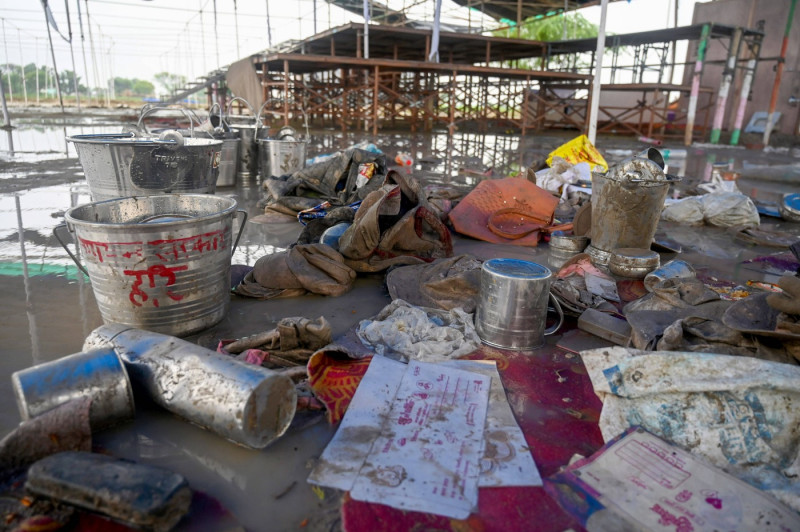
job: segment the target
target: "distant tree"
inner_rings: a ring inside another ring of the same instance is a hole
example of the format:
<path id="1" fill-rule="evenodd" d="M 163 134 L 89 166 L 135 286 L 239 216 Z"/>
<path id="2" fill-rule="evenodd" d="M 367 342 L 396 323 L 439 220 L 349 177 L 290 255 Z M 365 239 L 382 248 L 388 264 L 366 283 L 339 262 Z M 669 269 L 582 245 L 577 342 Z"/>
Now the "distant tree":
<path id="1" fill-rule="evenodd" d="M 137 96 L 147 96 L 155 94 L 155 88 L 153 84 L 147 81 L 143 80 L 137 79 L 133 80 L 132 89 L 133 94 Z"/>
<path id="2" fill-rule="evenodd" d="M 130 79 L 118 77 L 115 77 L 113 81 L 114 85 L 114 92 L 117 94 L 124 95 L 126 91 L 131 91 L 133 83 Z"/>
<path id="3" fill-rule="evenodd" d="M 598 36 L 599 27 L 591 22 L 578 12 L 572 12 L 538 19 L 534 18 L 525 19 L 520 26 L 518 35 L 516 26 L 493 32 L 495 36 L 518 38 L 548 42 L 553 41 L 564 40 L 565 28 L 567 40 L 575 39 L 592 38 Z M 557 56 L 550 59 L 550 67 L 557 70 L 572 69 L 582 66 L 589 66 L 589 60 L 575 57 Z M 538 59 L 531 61 L 521 61 L 520 68 L 542 68 L 543 60 Z"/>
<path id="4" fill-rule="evenodd" d="M 162 86 L 166 91 L 170 93 L 186 84 L 186 77 L 181 75 L 175 74 L 168 72 L 161 72 L 154 75 L 154 78 L 156 82 Z"/>

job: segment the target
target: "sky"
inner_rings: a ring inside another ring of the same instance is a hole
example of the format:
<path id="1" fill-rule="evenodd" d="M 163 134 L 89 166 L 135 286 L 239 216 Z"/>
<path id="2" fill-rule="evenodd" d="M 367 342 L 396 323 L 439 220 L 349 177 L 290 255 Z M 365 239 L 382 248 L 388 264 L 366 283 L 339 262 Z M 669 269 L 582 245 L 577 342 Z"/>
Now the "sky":
<path id="1" fill-rule="evenodd" d="M 64 0 L 48 0 L 60 32 L 68 36 L 67 10 L 65 5 L 69 6 L 75 69 L 84 85 L 104 86 L 108 78 L 115 77 L 153 81 L 156 73 L 165 71 L 180 74 L 192 79 L 242 58 L 266 49 L 271 35 L 273 45 L 292 39 L 299 40 L 319 32 L 350 22 L 363 23 L 363 18 L 330 5 L 323 0 Z M 44 14 L 39 0 L 0 0 L 3 46 L 0 67 L 6 64 L 52 64 Z M 673 26 L 674 2 L 679 2 L 679 26 L 691 24 L 695 0 L 625 0 L 608 4 L 607 31 L 618 34 L 664 28 Z M 456 24 L 489 25 L 492 21 L 458 6 L 449 0 L 443 0 L 442 20 Z M 432 21 L 434 0 L 382 0 L 394 9 L 409 8 L 412 18 Z M 74 70 L 69 44 L 53 31 L 52 35 L 58 70 Z M 597 6 L 580 10 L 591 22 L 599 23 L 601 9 Z M 269 10 L 270 32 L 267 31 L 267 10 Z M 216 34 L 213 21 L 216 6 Z"/>

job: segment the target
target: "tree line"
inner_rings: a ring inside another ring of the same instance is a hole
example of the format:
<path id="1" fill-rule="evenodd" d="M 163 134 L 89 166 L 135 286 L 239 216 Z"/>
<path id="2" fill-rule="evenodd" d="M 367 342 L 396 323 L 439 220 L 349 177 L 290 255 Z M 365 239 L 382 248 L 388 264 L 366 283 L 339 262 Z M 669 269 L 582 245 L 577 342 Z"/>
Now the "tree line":
<path id="1" fill-rule="evenodd" d="M 0 81 L 3 85 L 7 98 L 22 99 L 25 91 L 31 97 L 35 98 L 38 78 L 38 88 L 40 96 L 46 98 L 57 97 L 54 69 L 44 66 L 37 66 L 33 63 L 23 66 L 12 64 L 0 64 Z M 113 93 L 118 97 L 153 97 L 156 93 L 154 84 L 146 80 L 115 77 L 113 81 Z M 74 73 L 70 70 L 59 71 L 58 82 L 62 95 L 69 96 L 75 93 L 73 78 Z M 83 84 L 81 76 L 77 76 L 78 91 L 82 95 L 89 95 L 90 89 Z M 106 88 L 91 88 L 93 92 L 100 94 L 104 92 Z"/>

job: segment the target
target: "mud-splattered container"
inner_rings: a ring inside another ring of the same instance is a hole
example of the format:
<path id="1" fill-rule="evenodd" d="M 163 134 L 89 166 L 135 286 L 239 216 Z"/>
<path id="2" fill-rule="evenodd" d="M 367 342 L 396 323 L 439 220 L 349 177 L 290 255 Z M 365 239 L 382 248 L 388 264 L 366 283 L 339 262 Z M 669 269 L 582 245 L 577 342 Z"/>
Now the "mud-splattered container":
<path id="1" fill-rule="evenodd" d="M 240 236 L 246 220 L 246 212 L 236 209 L 237 203 L 233 198 L 204 195 L 162 195 L 124 198 L 87 204 L 70 209 L 65 215 L 65 224 L 55 228 L 54 233 L 67 251 L 89 277 L 104 322 L 125 324 L 134 327 L 176 336 L 184 336 L 214 325 L 224 317 L 229 306 L 231 254 L 237 243 L 231 239 L 233 219 L 237 212 L 244 216 L 239 231 Z M 85 269 L 61 239 L 58 230 L 66 226 L 74 234 L 78 249 L 83 258 Z"/>
<path id="2" fill-rule="evenodd" d="M 93 201 L 98 201 L 136 195 L 149 195 L 175 193 L 213 194 L 216 188 L 223 141 L 209 138 L 185 138 L 178 131 L 165 132 L 159 137 L 140 136 L 135 133 L 89 135 L 79 135 L 67 137 L 75 146 Z"/>
<path id="3" fill-rule="evenodd" d="M 93 431 L 105 428 L 134 418 L 134 400 L 130 381 L 124 365 L 113 349 L 107 347 L 74 354 L 13 373 L 11 379 L 17 404 L 23 421 L 27 421 L 74 399 L 88 397 L 92 399 L 89 414 L 90 425 Z"/>
<path id="4" fill-rule="evenodd" d="M 620 248 L 650 248 L 671 182 L 680 179 L 665 175 L 663 158 L 658 150 L 652 148 L 639 156 L 630 158 L 611 168 L 607 174 L 594 173 L 592 179 L 593 194 L 592 205 L 592 228 L 591 243 L 587 249 L 593 263 L 606 266 L 614 250 Z"/>

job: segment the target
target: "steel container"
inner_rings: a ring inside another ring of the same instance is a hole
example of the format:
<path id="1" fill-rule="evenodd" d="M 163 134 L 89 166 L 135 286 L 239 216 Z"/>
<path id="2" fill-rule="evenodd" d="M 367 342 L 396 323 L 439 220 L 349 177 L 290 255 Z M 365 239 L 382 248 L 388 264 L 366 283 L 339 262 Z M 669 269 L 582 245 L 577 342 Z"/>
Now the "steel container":
<path id="1" fill-rule="evenodd" d="M 228 124 L 239 140 L 238 148 L 237 177 L 245 179 L 257 178 L 259 170 L 259 164 L 258 160 L 259 150 L 256 143 L 261 125 L 261 117 L 256 115 L 253 108 L 248 101 L 240 97 L 234 97 L 228 103 L 226 115 Z M 244 115 L 231 115 L 232 106 L 235 101 L 241 102 L 250 112 L 250 116 Z"/>
<path id="2" fill-rule="evenodd" d="M 66 138 L 74 145 L 86 178 L 92 199 L 96 201 L 136 195 L 149 195 L 173 193 L 198 193 L 211 194 L 215 192 L 223 141 L 209 138 L 185 138 L 179 132 L 167 131 L 156 137 L 142 137 L 133 132 L 118 134 L 77 135 Z"/>
<path id="3" fill-rule="evenodd" d="M 782 200 L 779 206 L 779 212 L 784 220 L 795 222 L 800 222 L 800 193 L 791 193 L 783 196 Z"/>
<path id="4" fill-rule="evenodd" d="M 16 400 L 22 420 L 26 421 L 72 400 L 91 396 L 89 419 L 93 432 L 134 418 L 134 401 L 130 382 L 124 366 L 114 350 L 107 347 L 74 354 L 13 373 L 11 379 Z"/>
<path id="5" fill-rule="evenodd" d="M 479 299 L 475 317 L 476 331 L 483 342 L 492 346 L 514 350 L 526 350 L 538 348 L 544 343 L 544 336 L 555 333 L 563 322 L 563 314 L 557 301 L 550 293 L 552 274 L 548 268 L 539 264 L 517 259 L 501 258 L 485 261 L 482 266 Z M 549 297 L 560 318 L 555 325 L 545 330 Z"/>
<path id="6" fill-rule="evenodd" d="M 608 268 L 611 273 L 618 276 L 635 279 L 642 279 L 649 273 L 659 267 L 660 261 L 660 256 L 656 252 L 649 249 L 631 248 L 620 248 L 612 251 L 608 264 Z"/>
<path id="7" fill-rule="evenodd" d="M 221 156 L 219 166 L 219 175 L 216 183 L 217 187 L 235 186 L 237 177 L 239 161 L 239 146 L 241 142 L 240 138 L 234 134 L 230 135 L 226 135 L 222 140 Z"/>
<path id="8" fill-rule="evenodd" d="M 617 248 L 650 248 L 670 184 L 678 179 L 669 177 L 663 172 L 664 162 L 658 150 L 651 148 L 640 156 L 629 158 L 609 170 L 607 174 L 593 173 L 592 180 L 591 243 L 587 249 L 593 263 L 606 266 L 611 254 Z"/>
<path id="9" fill-rule="evenodd" d="M 252 448 L 261 449 L 282 435 L 288 428 L 294 416 L 297 398 L 295 387 L 291 379 L 283 374 L 256 365 L 245 363 L 189 342 L 165 335 L 131 328 L 118 324 L 108 324 L 95 329 L 86 339 L 83 349 L 113 348 L 123 361 L 137 389 L 142 388 L 154 402 L 189 421 L 214 432 L 236 443 Z"/>
<path id="10" fill-rule="evenodd" d="M 574 254 L 582 252 L 587 246 L 589 242 L 589 238 L 585 236 L 565 235 L 551 235 L 549 244 L 550 248 L 559 250 L 559 252 L 570 252 Z"/>
<path id="11" fill-rule="evenodd" d="M 305 167 L 308 141 L 301 140 L 258 139 L 260 167 L 261 174 L 263 178 L 274 176 L 280 176 L 290 174 Z"/>
<path id="12" fill-rule="evenodd" d="M 685 261 L 676 259 L 668 262 L 647 274 L 644 278 L 644 284 L 646 289 L 651 292 L 661 282 L 667 279 L 680 278 L 696 278 L 696 273 L 693 267 Z"/>
<path id="13" fill-rule="evenodd" d="M 65 223 L 53 229 L 55 235 L 79 267 L 89 276 L 104 323 L 117 323 L 178 336 L 188 335 L 216 324 L 226 315 L 230 300 L 230 274 L 231 256 L 246 221 L 246 212 L 236 209 L 236 202 L 233 198 L 202 195 L 163 195 L 125 198 L 87 204 L 70 209 L 65 215 Z M 85 264 L 85 269 L 60 237 L 59 231 L 66 226 L 74 235 L 76 244 Z M 244 216 L 235 243 L 231 239 L 233 219 L 237 212 Z"/>

